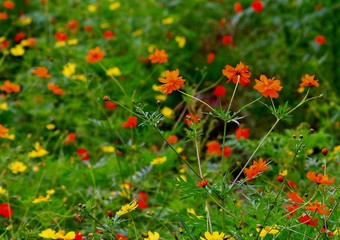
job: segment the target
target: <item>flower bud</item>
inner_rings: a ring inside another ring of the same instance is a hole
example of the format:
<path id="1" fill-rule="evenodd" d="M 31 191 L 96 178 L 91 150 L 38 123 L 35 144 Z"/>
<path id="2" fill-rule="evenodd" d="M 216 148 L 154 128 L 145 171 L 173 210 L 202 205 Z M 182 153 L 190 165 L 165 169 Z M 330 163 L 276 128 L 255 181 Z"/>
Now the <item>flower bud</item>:
<path id="1" fill-rule="evenodd" d="M 323 148 L 321 151 L 324 156 L 326 156 L 328 153 L 328 149 L 327 148 Z"/>
<path id="2" fill-rule="evenodd" d="M 108 101 L 109 99 L 109 98 L 106 94 L 103 98 L 103 101 Z"/>

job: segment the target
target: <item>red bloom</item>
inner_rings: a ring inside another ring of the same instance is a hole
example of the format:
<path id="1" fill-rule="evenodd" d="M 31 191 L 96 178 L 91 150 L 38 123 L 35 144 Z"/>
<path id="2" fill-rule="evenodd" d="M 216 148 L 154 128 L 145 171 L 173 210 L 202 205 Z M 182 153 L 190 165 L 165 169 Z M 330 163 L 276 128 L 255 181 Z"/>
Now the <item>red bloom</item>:
<path id="1" fill-rule="evenodd" d="M 304 199 L 304 197 L 301 198 L 301 196 L 300 198 L 296 192 L 289 192 L 291 193 L 287 193 L 287 196 L 292 202 L 300 204 L 303 203 Z"/>
<path id="2" fill-rule="evenodd" d="M 105 104 L 105 108 L 109 110 L 113 110 L 117 108 L 117 104 L 113 102 L 109 101 L 107 101 L 103 104 Z"/>
<path id="3" fill-rule="evenodd" d="M 284 178 L 285 177 L 281 174 L 280 173 L 276 179 L 278 182 L 283 182 Z"/>
<path id="4" fill-rule="evenodd" d="M 203 179 L 203 180 L 198 182 L 197 185 L 198 188 L 202 188 L 206 186 L 207 185 L 209 181 L 207 179 Z"/>
<path id="5" fill-rule="evenodd" d="M 83 238 L 82 233 L 81 235 L 80 231 L 77 231 L 75 236 L 74 240 L 82 240 Z"/>
<path id="6" fill-rule="evenodd" d="M 76 134 L 75 133 L 71 133 L 65 138 L 64 143 L 66 146 L 70 144 L 71 142 L 75 142 L 76 140 Z"/>
<path id="7" fill-rule="evenodd" d="M 222 42 L 223 45 L 231 44 L 233 41 L 233 39 L 231 35 L 225 35 L 224 37 L 223 35 Z"/>
<path id="8" fill-rule="evenodd" d="M 192 124 L 198 124 L 199 120 L 200 120 L 198 116 L 197 115 L 189 114 L 190 113 L 186 114 L 184 121 L 187 126 L 190 127 L 191 127 Z"/>
<path id="9" fill-rule="evenodd" d="M 225 69 L 222 70 L 223 75 L 227 77 L 228 79 L 228 81 L 226 82 L 232 81 L 235 85 L 239 79 L 239 84 L 246 86 L 250 84 L 250 80 L 249 79 L 252 73 L 248 70 L 249 66 L 245 66 L 241 61 L 239 64 L 238 63 L 234 69 L 232 66 L 228 65 L 225 66 Z"/>
<path id="10" fill-rule="evenodd" d="M 208 54 L 207 57 L 207 63 L 210 64 L 214 61 L 215 57 L 215 53 L 212 52 Z"/>
<path id="11" fill-rule="evenodd" d="M 238 2 L 237 1 L 234 5 L 234 9 L 235 13 L 241 13 L 243 10 L 242 5 Z"/>
<path id="12" fill-rule="evenodd" d="M 178 137 L 175 135 L 171 135 L 173 136 L 169 136 L 167 140 L 169 144 L 173 144 L 177 142 L 178 141 Z"/>
<path id="13" fill-rule="evenodd" d="M 105 30 L 104 33 L 104 38 L 108 39 L 112 39 L 114 36 L 114 32 L 113 32 L 110 30 Z"/>
<path id="14" fill-rule="evenodd" d="M 327 148 L 323 148 L 321 151 L 324 156 L 326 156 L 328 153 L 328 149 Z"/>
<path id="15" fill-rule="evenodd" d="M 206 146 L 207 148 L 207 152 L 210 154 L 220 155 L 221 153 L 221 147 L 219 142 L 215 140 L 213 141 L 208 142 Z"/>
<path id="16" fill-rule="evenodd" d="M 293 188 L 297 188 L 297 185 L 293 180 L 289 180 L 287 183 L 289 187 Z"/>
<path id="17" fill-rule="evenodd" d="M 116 239 L 119 240 L 127 240 L 127 237 L 124 236 L 120 234 L 116 234 Z"/>
<path id="18" fill-rule="evenodd" d="M 302 214 L 298 219 L 298 221 L 307 225 L 314 226 L 314 227 L 318 227 L 318 218 L 312 219 L 311 219 L 309 215 L 305 214 Z"/>
<path id="19" fill-rule="evenodd" d="M 323 36 L 319 36 L 321 35 L 317 36 L 316 36 L 314 40 L 317 44 L 322 45 L 326 44 L 326 38 Z"/>
<path id="20" fill-rule="evenodd" d="M 7 0 L 3 2 L 3 7 L 11 10 L 14 9 L 15 5 L 15 3 L 11 1 Z"/>
<path id="21" fill-rule="evenodd" d="M 0 215 L 5 216 L 3 217 L 7 218 L 11 217 L 13 213 L 13 209 L 10 208 L 10 204 L 8 203 L 1 203 L 0 206 Z"/>
<path id="22" fill-rule="evenodd" d="M 149 199 L 146 193 L 144 192 L 139 192 L 138 195 L 139 195 L 138 206 L 140 209 L 145 209 L 149 207 L 148 200 Z"/>
<path id="23" fill-rule="evenodd" d="M 320 214 L 327 214 L 331 211 L 327 210 L 324 210 L 325 207 L 326 209 L 326 204 L 321 204 L 317 199 L 314 203 L 310 202 L 309 201 L 309 206 L 305 206 L 305 209 L 308 211 L 316 212 L 316 211 Z"/>
<path id="24" fill-rule="evenodd" d="M 68 22 L 67 25 L 68 29 L 74 29 L 78 27 L 78 21 L 76 20 L 72 20 Z"/>
<path id="25" fill-rule="evenodd" d="M 233 152 L 231 148 L 229 146 L 225 146 L 223 149 L 224 158 L 225 157 L 229 157 L 232 153 Z"/>
<path id="26" fill-rule="evenodd" d="M 68 38 L 67 34 L 63 32 L 56 32 L 55 35 L 55 39 L 56 37 L 57 41 L 66 41 Z"/>
<path id="27" fill-rule="evenodd" d="M 283 207 L 286 208 L 288 216 L 288 218 L 292 218 L 296 213 L 296 212 L 299 207 L 299 205 L 295 204 L 284 204 Z"/>
<path id="28" fill-rule="evenodd" d="M 263 2 L 259 0 L 256 0 L 252 2 L 251 6 L 253 10 L 253 11 L 258 13 L 262 11 L 264 6 Z"/>
<path id="29" fill-rule="evenodd" d="M 93 28 L 91 27 L 93 26 L 88 25 L 87 24 L 84 28 L 85 31 L 90 32 L 91 32 Z"/>
<path id="30" fill-rule="evenodd" d="M 20 32 L 15 35 L 14 40 L 16 42 L 20 42 L 24 37 L 25 39 L 26 34 L 24 32 Z"/>
<path id="31" fill-rule="evenodd" d="M 217 85 L 214 90 L 213 93 L 216 97 L 221 97 L 225 95 L 226 93 L 226 89 L 225 87 L 221 85 Z"/>
<path id="32" fill-rule="evenodd" d="M 0 20 L 4 20 L 8 19 L 8 14 L 4 12 L 5 13 L 0 12 Z"/>
<path id="33" fill-rule="evenodd" d="M 86 161 L 89 160 L 89 153 L 86 149 L 82 148 L 79 148 L 77 151 L 77 153 L 79 157 L 82 161 Z"/>
<path id="34" fill-rule="evenodd" d="M 6 40 L 2 40 L 4 41 L 0 42 L 0 50 L 8 47 L 9 46 L 9 42 Z"/>
<path id="35" fill-rule="evenodd" d="M 122 124 L 122 127 L 125 128 L 133 128 L 137 126 L 138 122 L 138 121 L 137 117 L 134 116 L 130 116 L 127 121 Z"/>
<path id="36" fill-rule="evenodd" d="M 240 127 L 236 129 L 236 139 L 239 140 L 241 138 L 245 138 L 245 139 L 249 138 L 250 134 L 249 132 L 249 128 L 242 128 Z"/>

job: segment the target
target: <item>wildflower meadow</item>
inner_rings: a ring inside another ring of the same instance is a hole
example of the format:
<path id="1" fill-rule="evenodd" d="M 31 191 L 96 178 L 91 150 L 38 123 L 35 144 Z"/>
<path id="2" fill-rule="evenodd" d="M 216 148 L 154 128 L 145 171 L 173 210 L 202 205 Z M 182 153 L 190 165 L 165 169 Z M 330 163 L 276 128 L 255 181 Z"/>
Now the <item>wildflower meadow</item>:
<path id="1" fill-rule="evenodd" d="M 291 0 L 0 0 L 0 239 L 9 240 L 31 239 L 120 240 L 194 240 L 291 239 L 295 240 L 340 239 L 339 185 L 340 147 L 340 27 L 340 2 L 327 0 L 303 1 Z"/>

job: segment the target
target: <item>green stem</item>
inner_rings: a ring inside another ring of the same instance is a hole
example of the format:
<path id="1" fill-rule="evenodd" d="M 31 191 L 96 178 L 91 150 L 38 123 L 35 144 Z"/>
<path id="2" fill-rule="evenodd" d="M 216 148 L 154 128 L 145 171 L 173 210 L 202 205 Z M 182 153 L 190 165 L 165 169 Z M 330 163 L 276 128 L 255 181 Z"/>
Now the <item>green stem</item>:
<path id="1" fill-rule="evenodd" d="M 133 218 L 130 213 L 129 216 L 131 219 L 135 234 L 136 240 L 140 239 L 138 237 L 136 226 Z"/>
<path id="2" fill-rule="evenodd" d="M 206 202 L 205 208 L 207 215 L 207 223 L 209 227 L 210 232 L 212 235 L 213 231 L 211 219 L 209 208 L 207 201 Z"/>
<path id="3" fill-rule="evenodd" d="M 196 138 L 195 139 L 195 143 L 196 153 L 198 164 L 199 172 L 201 179 L 203 179 L 203 175 L 200 161 L 199 150 L 198 142 Z"/>
<path id="4" fill-rule="evenodd" d="M 233 101 L 233 99 L 235 95 L 239 82 L 240 78 L 240 75 L 237 76 L 237 81 L 235 87 L 230 101 L 228 106 L 227 113 L 228 115 L 229 113 L 229 112 L 231 105 Z"/>
<path id="5" fill-rule="evenodd" d="M 223 135 L 222 144 L 222 148 L 221 163 L 221 167 L 222 185 L 222 191 L 223 193 L 225 189 L 224 178 L 224 150 L 226 139 L 226 133 L 227 125 L 227 121 L 224 121 Z M 224 233 L 225 229 L 225 214 L 223 214 L 222 217 L 222 230 Z M 221 205 L 224 205 L 225 201 L 225 199 L 224 197 L 221 199 L 222 201 Z"/>
<path id="6" fill-rule="evenodd" d="M 257 147 L 249 158 L 248 160 L 237 176 L 232 183 L 231 186 L 232 187 L 234 186 L 241 175 L 254 156 L 265 141 L 269 135 L 274 129 L 279 122 L 280 120 L 280 118 L 277 118 L 276 121 L 271 128 L 262 139 Z"/>
<path id="7" fill-rule="evenodd" d="M 195 97 L 180 90 L 177 90 L 184 95 L 194 99 L 200 102 L 208 107 L 213 111 L 214 111 L 214 108 L 212 107 L 208 104 L 200 99 Z"/>
<path id="8" fill-rule="evenodd" d="M 238 111 L 233 114 L 232 118 L 237 115 L 237 114 L 241 112 L 241 110 L 242 110 L 247 107 L 256 102 L 260 100 L 263 96 L 261 95 L 260 97 L 249 103 L 240 108 Z"/>
<path id="9" fill-rule="evenodd" d="M 306 94 L 303 99 L 299 104 L 289 111 L 288 111 L 286 115 L 288 115 L 299 107 L 304 103 L 305 103 L 305 101 L 308 95 L 310 88 L 311 87 L 309 87 Z"/>
<path id="10" fill-rule="evenodd" d="M 217 85 L 218 85 L 220 81 L 225 77 L 223 76 L 222 76 L 213 84 L 212 84 L 205 88 L 197 92 L 198 93 L 203 93 L 213 88 Z"/>

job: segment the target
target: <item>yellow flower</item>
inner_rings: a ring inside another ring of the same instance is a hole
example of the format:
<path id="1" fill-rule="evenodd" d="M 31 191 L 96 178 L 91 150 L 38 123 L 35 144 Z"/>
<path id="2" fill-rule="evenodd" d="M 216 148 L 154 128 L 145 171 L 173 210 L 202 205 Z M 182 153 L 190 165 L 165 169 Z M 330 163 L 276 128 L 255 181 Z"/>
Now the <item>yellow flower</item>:
<path id="1" fill-rule="evenodd" d="M 2 186 L 0 186 L 0 195 L 7 195 L 8 193 L 6 189 L 2 188 Z"/>
<path id="2" fill-rule="evenodd" d="M 113 11 L 121 7 L 121 3 L 119 2 L 115 2 L 111 4 L 110 4 L 109 8 L 112 12 Z"/>
<path id="3" fill-rule="evenodd" d="M 55 129 L 56 126 L 53 124 L 47 124 L 46 127 L 48 130 L 52 130 Z"/>
<path id="4" fill-rule="evenodd" d="M 152 87 L 153 90 L 156 91 L 161 92 L 160 87 L 160 85 L 153 84 Z"/>
<path id="5" fill-rule="evenodd" d="M 279 172 L 279 175 L 285 176 L 289 173 L 288 172 L 287 170 L 283 170 L 280 174 Z"/>
<path id="6" fill-rule="evenodd" d="M 183 152 L 183 148 L 182 147 L 178 147 L 176 150 L 178 154 L 179 153 Z"/>
<path id="7" fill-rule="evenodd" d="M 100 26 L 101 29 L 104 29 L 109 27 L 110 26 L 109 23 L 104 22 L 106 23 L 101 23 Z"/>
<path id="8" fill-rule="evenodd" d="M 191 214 L 197 217 L 198 218 L 203 218 L 203 216 L 198 216 L 193 208 L 187 208 L 187 213 Z M 189 216 L 191 217 L 190 214 Z"/>
<path id="9" fill-rule="evenodd" d="M 120 76 L 122 75 L 120 69 L 118 67 L 114 67 L 112 68 L 111 68 L 106 71 L 106 75 L 109 76 Z"/>
<path id="10" fill-rule="evenodd" d="M 150 44 L 147 49 L 149 53 L 151 53 L 155 52 L 155 51 L 157 48 L 158 47 L 154 44 Z"/>
<path id="11" fill-rule="evenodd" d="M 148 238 L 144 238 L 144 240 L 159 240 L 160 236 L 158 232 L 154 232 L 154 233 L 150 231 L 148 231 Z"/>
<path id="12" fill-rule="evenodd" d="M 82 82 L 87 82 L 87 79 L 85 75 L 81 74 L 78 73 L 78 74 L 72 76 L 71 79 L 75 80 L 84 81 Z"/>
<path id="13" fill-rule="evenodd" d="M 165 101 L 167 99 L 167 95 L 162 95 L 164 94 L 160 95 L 156 95 L 155 98 L 157 101 Z"/>
<path id="14" fill-rule="evenodd" d="M 24 15 L 23 15 L 19 18 L 19 22 L 20 24 L 26 26 L 24 25 L 28 25 L 31 24 L 32 20 L 32 18 L 30 17 L 28 17 Z"/>
<path id="15" fill-rule="evenodd" d="M 36 204 L 42 202 L 46 202 L 50 199 L 50 195 L 48 195 L 45 197 L 42 195 L 40 195 L 40 196 L 32 201 L 35 205 Z"/>
<path id="16" fill-rule="evenodd" d="M 261 233 L 259 235 L 262 239 L 263 238 L 268 234 L 270 234 L 274 235 L 278 233 L 279 231 L 279 229 L 277 225 L 272 225 L 274 226 L 267 226 L 263 228 L 262 229 L 260 227 L 256 227 L 256 231 Z M 261 232 L 259 231 L 261 230 Z"/>
<path id="17" fill-rule="evenodd" d="M 36 142 L 34 146 L 35 150 L 32 151 L 28 153 L 28 156 L 31 158 L 35 158 L 42 157 L 48 154 L 48 151 L 47 151 L 41 146 L 39 142 Z"/>
<path id="18" fill-rule="evenodd" d="M 15 174 L 23 172 L 25 172 L 27 168 L 27 166 L 23 163 L 19 161 L 16 161 L 12 163 L 9 166 L 10 170 Z"/>
<path id="19" fill-rule="evenodd" d="M 114 153 L 115 151 L 115 147 L 111 146 L 102 146 L 102 151 L 106 153 Z"/>
<path id="20" fill-rule="evenodd" d="M 55 43 L 55 47 L 58 48 L 66 46 L 66 41 L 58 41 Z"/>
<path id="21" fill-rule="evenodd" d="M 334 147 L 333 151 L 336 152 L 340 151 L 340 145 L 338 145 Z"/>
<path id="22" fill-rule="evenodd" d="M 67 64 L 63 66 L 63 70 L 62 72 L 65 77 L 70 77 L 75 73 L 76 65 L 75 63 L 67 63 Z"/>
<path id="23" fill-rule="evenodd" d="M 171 24 L 175 21 L 174 20 L 172 17 L 167 17 L 169 18 L 166 18 L 162 20 L 162 24 L 166 25 L 170 25 Z"/>
<path id="24" fill-rule="evenodd" d="M 39 232 L 39 236 L 43 238 L 56 239 L 55 236 L 56 232 L 50 228 L 49 228 L 45 230 L 40 233 Z"/>
<path id="25" fill-rule="evenodd" d="M 51 189 L 46 191 L 48 195 L 52 195 L 56 192 L 55 191 L 54 189 Z"/>
<path id="26" fill-rule="evenodd" d="M 14 56 L 20 56 L 24 55 L 25 51 L 25 50 L 21 45 L 18 45 L 14 46 L 14 47 L 10 49 L 10 53 Z"/>
<path id="27" fill-rule="evenodd" d="M 142 35 L 143 34 L 143 30 L 139 29 L 135 30 L 133 33 L 132 31 L 132 35 L 136 37 Z"/>
<path id="28" fill-rule="evenodd" d="M 161 164 L 165 162 L 167 159 L 167 157 L 165 156 L 163 157 L 158 157 L 154 159 L 153 160 L 150 164 L 153 165 Z"/>
<path id="29" fill-rule="evenodd" d="M 164 116 L 164 117 L 168 118 L 172 118 L 174 114 L 174 111 L 170 108 L 165 106 L 165 107 L 162 108 L 161 112 Z"/>
<path id="30" fill-rule="evenodd" d="M 212 235 L 211 233 L 207 231 L 207 233 L 206 231 L 204 235 L 205 237 L 206 238 L 200 237 L 201 240 L 223 240 L 223 239 L 225 235 L 223 232 L 219 234 L 217 231 L 214 231 Z"/>
<path id="31" fill-rule="evenodd" d="M 135 201 L 131 202 L 133 203 L 127 204 L 121 207 L 121 211 L 120 209 L 116 214 L 121 216 L 134 210 L 138 207 L 138 203 Z"/>
<path id="32" fill-rule="evenodd" d="M 88 11 L 91 12 L 95 12 L 97 10 L 97 6 L 92 4 L 88 5 Z"/>
<path id="33" fill-rule="evenodd" d="M 78 39 L 74 38 L 70 39 L 67 41 L 68 46 L 69 45 L 77 45 L 78 43 Z"/>
<path id="34" fill-rule="evenodd" d="M 6 103 L 0 103 L 0 110 L 8 110 L 8 104 Z"/>
<path id="35" fill-rule="evenodd" d="M 175 40 L 178 44 L 179 47 L 182 48 L 185 46 L 186 42 L 186 38 L 183 36 L 177 36 L 176 35 Z"/>

